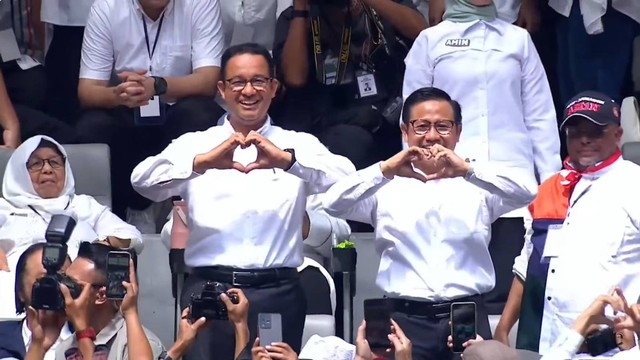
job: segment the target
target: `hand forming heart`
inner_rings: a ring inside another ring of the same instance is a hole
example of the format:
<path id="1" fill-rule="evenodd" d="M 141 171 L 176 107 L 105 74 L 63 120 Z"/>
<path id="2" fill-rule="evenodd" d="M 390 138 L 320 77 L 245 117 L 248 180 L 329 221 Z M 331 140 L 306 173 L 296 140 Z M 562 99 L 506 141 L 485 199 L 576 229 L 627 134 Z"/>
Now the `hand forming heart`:
<path id="1" fill-rule="evenodd" d="M 203 154 L 197 155 L 194 160 L 193 169 L 196 173 L 202 174 L 209 169 L 234 169 L 246 173 L 258 169 L 264 169 L 279 168 L 284 169 L 288 167 L 292 159 L 292 155 L 289 153 L 280 149 L 262 135 L 252 130 L 246 137 L 239 133 L 235 133 L 224 142 L 208 152 Z M 245 166 L 233 159 L 234 152 L 239 145 L 242 149 L 255 145 L 258 153 L 255 161 Z"/>

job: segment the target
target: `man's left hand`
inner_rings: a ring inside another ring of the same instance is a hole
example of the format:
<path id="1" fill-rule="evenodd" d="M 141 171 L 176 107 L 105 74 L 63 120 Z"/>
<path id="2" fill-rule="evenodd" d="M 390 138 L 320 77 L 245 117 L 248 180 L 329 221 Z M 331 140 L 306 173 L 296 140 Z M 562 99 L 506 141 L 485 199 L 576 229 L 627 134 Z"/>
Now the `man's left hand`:
<path id="1" fill-rule="evenodd" d="M 266 349 L 271 359 L 276 360 L 298 360 L 298 356 L 289 345 L 285 343 L 280 342 L 269 345 L 265 346 L 265 350 Z"/>
<path id="2" fill-rule="evenodd" d="M 253 170 L 258 169 L 272 169 L 277 168 L 284 169 L 288 168 L 292 160 L 292 154 L 281 149 L 276 146 L 266 138 L 257 132 L 251 130 L 245 139 L 245 147 L 246 147 L 252 144 L 256 147 L 258 153 L 256 160 L 245 167 L 245 173 L 248 173 Z"/>
<path id="3" fill-rule="evenodd" d="M 435 172 L 426 176 L 427 180 L 432 180 L 444 178 L 451 178 L 463 176 L 469 171 L 470 165 L 451 150 L 439 144 L 435 144 L 429 149 L 432 159 L 437 165 L 438 170 Z"/>

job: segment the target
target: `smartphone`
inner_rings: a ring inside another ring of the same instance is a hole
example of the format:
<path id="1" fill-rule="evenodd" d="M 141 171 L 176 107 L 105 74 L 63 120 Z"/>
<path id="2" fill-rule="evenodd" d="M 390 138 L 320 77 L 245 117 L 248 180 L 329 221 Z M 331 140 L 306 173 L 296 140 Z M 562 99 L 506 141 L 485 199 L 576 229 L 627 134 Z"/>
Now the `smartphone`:
<path id="1" fill-rule="evenodd" d="M 131 259 L 130 253 L 123 251 L 110 251 L 107 257 L 107 298 L 111 300 L 122 300 L 126 294 L 126 290 L 122 283 L 124 281 L 130 281 L 129 263 Z"/>
<path id="2" fill-rule="evenodd" d="M 266 346 L 278 342 L 282 342 L 282 324 L 281 315 L 277 313 L 258 313 L 258 335 L 260 339 L 260 346 Z"/>
<path id="3" fill-rule="evenodd" d="M 368 299 L 364 301 L 364 316 L 366 323 L 366 339 L 371 349 L 383 349 L 385 350 L 392 347 L 387 335 L 391 333 L 391 319 L 390 308 L 386 299 Z"/>
<path id="4" fill-rule="evenodd" d="M 473 302 L 455 302 L 451 304 L 450 318 L 451 324 L 451 331 L 453 342 L 452 352 L 457 353 L 462 353 L 464 350 L 463 344 L 469 340 L 475 339 L 477 334 L 476 325 L 476 304 Z"/>

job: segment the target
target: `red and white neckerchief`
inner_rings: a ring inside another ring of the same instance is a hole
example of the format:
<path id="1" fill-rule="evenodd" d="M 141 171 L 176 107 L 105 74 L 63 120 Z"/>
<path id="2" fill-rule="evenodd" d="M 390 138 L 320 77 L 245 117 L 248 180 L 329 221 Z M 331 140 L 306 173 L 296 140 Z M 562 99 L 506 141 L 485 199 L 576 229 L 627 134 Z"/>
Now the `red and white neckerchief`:
<path id="1" fill-rule="evenodd" d="M 594 173 L 599 171 L 609 166 L 619 159 L 622 154 L 619 148 L 615 153 L 608 158 L 601 162 L 582 171 L 576 170 L 571 164 L 570 158 L 568 157 L 563 161 L 564 168 L 561 172 L 563 176 L 563 181 L 562 179 L 560 184 L 568 188 L 570 192 L 574 189 L 576 185 L 582 177 L 583 174 Z"/>

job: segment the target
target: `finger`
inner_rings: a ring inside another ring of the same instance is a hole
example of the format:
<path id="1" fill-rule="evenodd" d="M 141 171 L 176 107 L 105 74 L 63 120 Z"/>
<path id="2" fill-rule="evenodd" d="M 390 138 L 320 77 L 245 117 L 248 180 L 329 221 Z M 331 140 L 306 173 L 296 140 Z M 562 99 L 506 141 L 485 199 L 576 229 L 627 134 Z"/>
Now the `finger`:
<path id="1" fill-rule="evenodd" d="M 228 294 L 223 293 L 219 295 L 220 300 L 224 303 L 227 309 L 233 306 L 233 304 L 230 299 L 227 295 Z"/>
<path id="2" fill-rule="evenodd" d="M 82 290 L 79 296 L 79 298 L 86 299 L 90 296 L 91 286 L 91 285 L 85 282 L 78 282 L 78 283 L 82 288 Z"/>
<path id="3" fill-rule="evenodd" d="M 204 327 L 206 324 L 206 319 L 205 317 L 201 317 L 193 324 L 193 328 L 197 331 L 196 332 L 200 330 L 200 328 Z"/>
<path id="4" fill-rule="evenodd" d="M 189 317 L 190 310 L 189 307 L 187 307 L 182 311 L 181 316 L 182 317 L 180 318 L 185 319 Z"/>
<path id="5" fill-rule="evenodd" d="M 232 168 L 241 172 L 247 172 L 245 166 L 238 162 L 235 162 L 235 160 L 232 164 Z"/>
<path id="6" fill-rule="evenodd" d="M 440 179 L 445 177 L 444 175 L 444 171 L 438 171 L 438 172 L 426 175 L 426 181 L 428 181 Z"/>
<path id="7" fill-rule="evenodd" d="M 64 299 L 65 305 L 65 307 L 73 304 L 73 299 L 67 286 L 61 283 L 60 282 L 59 287 Z"/>
<path id="8" fill-rule="evenodd" d="M 246 166 L 244 172 L 247 173 L 257 169 L 261 169 L 265 167 L 264 166 L 257 162 L 253 162 L 255 163 L 250 163 L 250 164 Z"/>
<path id="9" fill-rule="evenodd" d="M 137 283 L 135 269 L 134 264 L 132 259 L 130 259 L 129 262 L 129 282 L 135 286 L 137 286 Z"/>
<path id="10" fill-rule="evenodd" d="M 256 338 L 253 344 L 253 349 L 261 349 L 260 345 L 260 341 L 259 337 L 256 337 Z"/>
<path id="11" fill-rule="evenodd" d="M 395 334 L 401 339 L 407 339 L 406 335 L 400 327 L 395 320 L 391 319 L 391 323 L 392 323 Z"/>
<path id="12" fill-rule="evenodd" d="M 126 291 L 126 294 L 129 295 L 134 295 L 134 291 L 133 287 L 129 282 L 123 281 L 122 280 L 122 284 Z"/>
<path id="13" fill-rule="evenodd" d="M 401 340 L 396 335 L 392 334 L 388 334 L 388 338 L 392 344 L 395 349 L 401 349 L 403 346 L 403 344 Z"/>
<path id="14" fill-rule="evenodd" d="M 364 340 L 366 339 L 365 333 L 366 329 L 366 324 L 365 320 L 363 320 L 358 328 L 357 333 L 357 341 Z"/>

